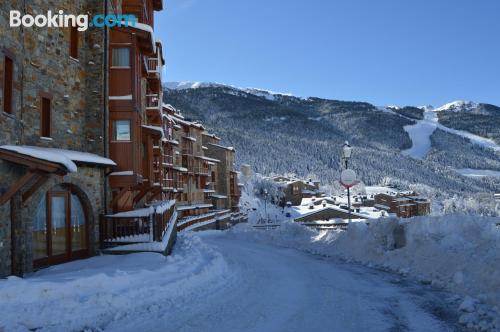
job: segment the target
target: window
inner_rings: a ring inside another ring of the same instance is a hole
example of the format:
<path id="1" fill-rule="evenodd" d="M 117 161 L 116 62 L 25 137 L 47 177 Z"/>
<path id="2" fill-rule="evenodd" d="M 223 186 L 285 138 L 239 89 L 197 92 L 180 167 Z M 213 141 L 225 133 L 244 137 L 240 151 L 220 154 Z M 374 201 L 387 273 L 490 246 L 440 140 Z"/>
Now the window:
<path id="1" fill-rule="evenodd" d="M 73 59 L 78 59 L 78 50 L 79 36 L 77 28 L 72 26 L 71 28 L 70 26 L 70 48 L 69 53 L 70 57 L 75 58 Z"/>
<path id="2" fill-rule="evenodd" d="M 131 139 L 130 124 L 130 120 L 116 120 L 114 121 L 113 130 L 113 140 L 116 141 L 130 141 Z"/>
<path id="3" fill-rule="evenodd" d="M 112 51 L 112 67 L 130 67 L 130 49 L 128 48 L 113 48 Z"/>
<path id="4" fill-rule="evenodd" d="M 13 62 L 11 58 L 5 56 L 4 61 L 4 94 L 3 98 L 4 102 L 3 108 L 4 112 L 8 113 L 12 113 L 12 103 L 13 81 Z"/>
<path id="5" fill-rule="evenodd" d="M 41 133 L 39 134 L 43 137 L 51 137 L 51 102 L 50 98 L 42 97 L 41 106 L 41 118 L 40 127 Z"/>

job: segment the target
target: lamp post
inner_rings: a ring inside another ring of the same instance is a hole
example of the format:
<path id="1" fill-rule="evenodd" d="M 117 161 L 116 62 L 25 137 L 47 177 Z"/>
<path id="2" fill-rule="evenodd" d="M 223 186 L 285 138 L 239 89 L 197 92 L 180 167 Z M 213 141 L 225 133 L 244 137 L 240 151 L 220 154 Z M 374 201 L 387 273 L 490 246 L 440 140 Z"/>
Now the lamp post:
<path id="1" fill-rule="evenodd" d="M 267 203 L 268 193 L 267 189 L 264 189 L 264 196 L 265 202 L 265 206 L 266 222 L 268 218 L 267 217 Z"/>
<path id="2" fill-rule="evenodd" d="M 342 149 L 342 159 L 344 163 L 345 170 L 341 173 L 341 183 L 347 188 L 348 202 L 348 216 L 349 224 L 351 221 L 351 211 L 350 192 L 350 188 L 353 184 L 354 186 L 356 174 L 351 170 L 349 170 L 349 161 L 352 155 L 352 148 L 346 140 Z"/>
<path id="3" fill-rule="evenodd" d="M 352 147 L 349 145 L 348 141 L 345 141 L 345 142 L 342 149 L 342 158 L 344 162 L 345 169 L 348 169 L 348 162 L 351 157 L 352 153 Z"/>

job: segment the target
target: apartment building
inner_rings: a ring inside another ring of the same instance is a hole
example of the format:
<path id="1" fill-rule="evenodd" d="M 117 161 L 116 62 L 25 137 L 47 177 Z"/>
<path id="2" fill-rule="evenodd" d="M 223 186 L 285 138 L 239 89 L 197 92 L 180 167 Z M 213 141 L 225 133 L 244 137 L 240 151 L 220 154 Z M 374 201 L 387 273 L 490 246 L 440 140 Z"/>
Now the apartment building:
<path id="1" fill-rule="evenodd" d="M 94 28 L 81 32 L 75 28 L 8 28 L 8 20 L 10 10 L 18 10 L 25 15 L 46 12 L 53 3 L 42 0 L 31 0 L 29 7 L 19 2 L 0 2 L 0 138 L 0 277 L 13 274 L 21 276 L 38 268 L 86 257 L 122 243 L 138 244 L 161 241 L 168 230 L 172 235 L 172 219 L 214 214 L 221 220 L 227 217 L 227 209 L 237 209 L 239 197 L 237 175 L 234 169 L 234 149 L 217 146 L 222 152 L 220 159 L 206 153 L 211 149 L 203 144 L 205 129 L 201 124 L 185 119 L 173 106 L 163 103 L 162 88 L 162 74 L 165 63 L 162 42 L 154 38 L 154 13 L 163 9 L 162 0 L 84 0 L 60 1 L 57 7 L 67 13 L 84 13 L 90 16 L 107 13 L 135 15 L 138 21 L 135 25 Z"/>
<path id="2" fill-rule="evenodd" d="M 207 133 L 203 133 L 203 145 L 206 149 L 205 152 L 206 156 L 220 161 L 217 165 L 216 169 L 214 172 L 214 186 L 216 193 L 212 197 L 214 201 L 214 204 L 221 208 L 230 209 L 235 212 L 239 211 L 239 202 L 241 194 L 240 185 L 238 181 L 238 174 L 235 169 L 235 149 L 232 147 L 227 147 L 220 144 L 221 139 L 214 135 Z"/>
<path id="3" fill-rule="evenodd" d="M 12 274 L 22 275 L 36 268 L 92 255 L 99 249 L 98 232 L 99 215 L 105 212 L 105 175 L 116 163 L 103 157 L 105 149 L 104 120 L 105 109 L 103 63 L 105 46 L 103 29 L 90 29 L 81 33 L 75 28 L 9 28 L 8 18 L 10 10 L 17 10 L 24 14 L 42 13 L 54 9 L 54 2 L 42 0 L 32 0 L 27 7 L 22 1 L 0 1 L 0 238 L 0 277 Z M 104 13 L 106 1 L 97 0 L 58 1 L 58 8 L 66 12 L 95 14 Z"/>

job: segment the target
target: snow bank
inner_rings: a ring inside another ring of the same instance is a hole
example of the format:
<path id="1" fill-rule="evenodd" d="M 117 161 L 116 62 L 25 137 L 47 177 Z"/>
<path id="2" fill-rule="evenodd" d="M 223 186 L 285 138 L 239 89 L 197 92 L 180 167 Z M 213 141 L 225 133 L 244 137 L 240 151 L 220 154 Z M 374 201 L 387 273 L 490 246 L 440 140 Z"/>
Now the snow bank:
<path id="1" fill-rule="evenodd" d="M 190 234 L 181 234 L 179 238 L 173 255 L 166 257 L 160 254 L 150 253 L 133 254 L 121 256 L 101 256 L 49 268 L 41 271 L 26 279 L 11 277 L 6 280 L 0 280 L 0 331 L 26 331 L 30 330 L 61 331 L 105 330 L 108 326 L 130 316 L 137 317 L 156 312 L 158 308 L 178 305 L 188 307 L 194 294 L 202 294 L 207 284 L 221 285 L 227 282 L 228 270 L 227 263 L 221 255 L 205 244 L 197 237 Z"/>
<path id="2" fill-rule="evenodd" d="M 246 225 L 241 225 L 230 231 L 254 237 L 258 240 L 295 248 L 317 254 L 340 257 L 349 261 L 355 261 L 366 265 L 378 267 L 414 277 L 422 282 L 445 288 L 462 296 L 469 296 L 496 308 L 496 316 L 500 319 L 500 231 L 495 224 L 500 222 L 500 218 L 469 216 L 448 215 L 437 217 L 419 217 L 400 222 L 396 219 L 380 220 L 367 225 L 363 223 L 352 223 L 347 231 L 316 231 L 297 224 L 285 222 L 281 227 L 271 231 L 257 231 Z M 500 321 L 496 324 L 500 328 Z"/>

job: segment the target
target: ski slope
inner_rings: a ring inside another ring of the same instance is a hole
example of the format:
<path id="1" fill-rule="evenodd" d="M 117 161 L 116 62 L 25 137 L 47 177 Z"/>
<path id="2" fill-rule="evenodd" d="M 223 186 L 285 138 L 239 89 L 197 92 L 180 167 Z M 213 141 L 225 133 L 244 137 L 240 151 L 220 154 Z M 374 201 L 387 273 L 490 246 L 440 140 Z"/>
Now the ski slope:
<path id="1" fill-rule="evenodd" d="M 124 256 L 103 256 L 50 268 L 24 280 L 16 278 L 0 282 L 0 330 L 13 331 L 41 330 L 46 331 L 94 330 L 113 331 L 306 331 L 457 331 L 456 316 L 445 301 L 447 294 L 387 273 L 257 241 L 248 232 L 223 232 L 209 231 L 195 235 L 181 235 L 174 256 L 167 258 L 154 254 L 139 254 Z"/>
<path id="2" fill-rule="evenodd" d="M 466 131 L 453 129 L 445 126 L 439 123 L 436 111 L 428 110 L 424 112 L 424 119 L 418 121 L 413 125 L 404 126 L 404 130 L 408 133 L 412 142 L 412 148 L 402 151 L 402 154 L 409 156 L 416 159 L 421 159 L 425 157 L 432 147 L 430 138 L 436 129 L 440 129 L 446 132 L 466 138 L 472 143 L 488 148 L 492 149 L 495 151 L 500 151 L 500 146 L 496 144 L 493 140 L 470 133 Z"/>

